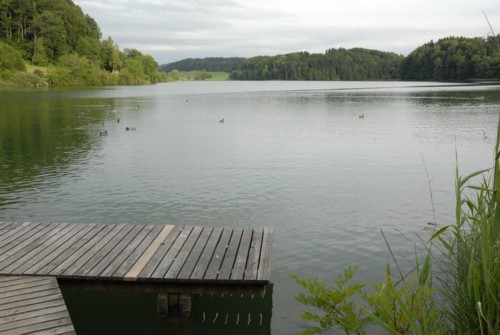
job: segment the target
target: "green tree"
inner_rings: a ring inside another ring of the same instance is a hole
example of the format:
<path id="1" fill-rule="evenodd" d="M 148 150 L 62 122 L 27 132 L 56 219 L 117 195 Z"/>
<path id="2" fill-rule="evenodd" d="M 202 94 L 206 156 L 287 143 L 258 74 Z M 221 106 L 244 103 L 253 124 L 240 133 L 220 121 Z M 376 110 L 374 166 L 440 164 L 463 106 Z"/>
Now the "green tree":
<path id="1" fill-rule="evenodd" d="M 118 71 L 122 68 L 123 64 L 122 57 L 117 44 L 113 41 L 111 37 L 109 37 L 102 42 L 103 52 L 102 59 L 104 68 L 108 71 L 114 73 Z"/>
<path id="2" fill-rule="evenodd" d="M 22 58 L 20 52 L 8 44 L 0 41 L 0 72 L 5 71 L 25 71 L 25 65 Z"/>
<path id="3" fill-rule="evenodd" d="M 37 43 L 38 39 L 43 38 L 43 45 L 47 56 L 49 60 L 54 61 L 60 56 L 67 52 L 66 40 L 67 34 L 64 23 L 64 22 L 55 11 L 44 11 L 42 14 L 38 15 L 33 19 L 32 28 L 35 44 Z"/>

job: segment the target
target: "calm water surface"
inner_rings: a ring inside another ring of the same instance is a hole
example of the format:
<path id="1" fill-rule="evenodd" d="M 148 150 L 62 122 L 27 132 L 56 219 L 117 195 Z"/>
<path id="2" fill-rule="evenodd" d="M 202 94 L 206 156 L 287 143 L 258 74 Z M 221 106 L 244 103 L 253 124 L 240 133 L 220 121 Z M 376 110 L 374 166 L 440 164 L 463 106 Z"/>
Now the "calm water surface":
<path id="1" fill-rule="evenodd" d="M 0 91 L 0 221 L 44 221 L 94 223 L 128 223 L 221 226 L 273 226 L 275 231 L 272 266 L 273 294 L 266 304 L 273 314 L 264 314 L 264 324 L 219 326 L 216 333 L 267 334 L 289 334 L 305 328 L 299 317 L 302 308 L 292 297 L 300 289 L 288 278 L 288 272 L 332 280 L 349 264 L 361 263 L 360 280 L 378 280 L 381 276 L 388 255 L 379 229 L 384 229 L 398 255 L 411 258 L 416 233 L 424 237 L 429 221 L 444 225 L 453 222 L 455 157 L 463 174 L 491 166 L 500 102 L 500 88 L 496 86 L 467 86 L 434 84 L 353 82 L 182 82 L 150 86 L 40 91 Z M 187 321 L 194 329 L 213 330 L 198 311 L 197 318 Z M 212 313 L 228 302 L 211 303 L 204 300 L 198 303 Z M 164 329 L 186 329 L 186 324 L 158 323 Z M 145 317 L 134 324 L 156 322 Z M 252 315 L 259 315 L 259 306 L 253 306 Z M 429 185 L 432 190 L 435 213 L 430 198 Z M 136 131 L 126 131 L 125 127 L 135 127 Z M 106 129 L 109 136 L 98 135 Z"/>

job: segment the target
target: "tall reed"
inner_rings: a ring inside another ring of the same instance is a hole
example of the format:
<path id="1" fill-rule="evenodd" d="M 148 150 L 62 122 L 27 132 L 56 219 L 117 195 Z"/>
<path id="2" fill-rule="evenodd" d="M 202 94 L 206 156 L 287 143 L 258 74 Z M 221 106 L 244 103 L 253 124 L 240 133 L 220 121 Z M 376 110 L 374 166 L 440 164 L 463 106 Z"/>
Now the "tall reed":
<path id="1" fill-rule="evenodd" d="M 481 170 L 464 177 L 460 177 L 457 167 L 456 178 L 456 224 L 441 229 L 432 237 L 437 243 L 437 248 L 444 252 L 444 262 L 439 264 L 441 288 L 444 299 L 444 310 L 447 316 L 448 324 L 454 334 L 500 334 L 500 181 L 499 152 L 500 146 L 500 123 L 499 123 L 496 148 L 495 162 L 493 170 Z M 470 186 L 471 180 L 482 177 L 479 186 Z"/>

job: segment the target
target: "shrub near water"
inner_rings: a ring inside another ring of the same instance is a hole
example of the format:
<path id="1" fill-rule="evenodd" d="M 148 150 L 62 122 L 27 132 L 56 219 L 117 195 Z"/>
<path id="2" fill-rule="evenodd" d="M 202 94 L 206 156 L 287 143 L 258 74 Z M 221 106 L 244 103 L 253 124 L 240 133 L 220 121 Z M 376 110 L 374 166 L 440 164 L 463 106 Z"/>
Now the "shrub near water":
<path id="1" fill-rule="evenodd" d="M 460 178 L 457 168 L 456 181 L 456 199 L 455 224 L 441 228 L 433 234 L 425 247 L 415 252 L 415 263 L 412 270 L 407 273 L 402 272 L 388 244 L 397 275 L 393 275 L 388 263 L 385 279 L 382 283 L 352 283 L 357 267 L 348 267 L 331 287 L 315 278 L 303 279 L 291 273 L 292 279 L 305 289 L 307 293 L 299 293 L 295 298 L 302 304 L 317 308 L 318 312 L 305 312 L 302 318 L 317 324 L 303 334 L 322 333 L 331 329 L 340 330 L 347 334 L 365 334 L 368 325 L 376 326 L 384 334 L 500 334 L 500 169 L 499 164 L 500 150 L 500 126 L 499 122 L 493 178 L 488 178 L 488 170 L 482 170 Z M 478 177 L 483 177 L 479 186 L 470 186 L 471 181 Z M 433 282 L 432 267 L 435 273 L 438 285 Z M 364 304 L 354 304 L 361 298 Z"/>

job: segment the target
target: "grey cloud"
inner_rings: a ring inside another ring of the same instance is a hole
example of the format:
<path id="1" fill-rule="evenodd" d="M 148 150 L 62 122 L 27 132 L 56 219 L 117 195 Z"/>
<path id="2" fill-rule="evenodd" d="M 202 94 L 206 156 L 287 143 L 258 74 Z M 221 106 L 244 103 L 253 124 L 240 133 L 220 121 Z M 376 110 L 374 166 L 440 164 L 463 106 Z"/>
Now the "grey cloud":
<path id="1" fill-rule="evenodd" d="M 344 1 L 312 0 L 306 3 L 280 0 L 124 0 L 111 0 L 104 2 L 93 0 L 75 0 L 77 4 L 98 22 L 105 37 L 109 35 L 123 48 L 136 48 L 155 57 L 160 64 L 190 57 L 271 55 L 299 51 L 321 52 L 330 47 L 364 47 L 406 54 L 423 43 L 452 35 L 475 36 L 486 36 L 489 29 L 481 10 L 485 10 L 492 23 L 500 22 L 500 7 L 496 4 L 497 0 L 478 0 L 474 3 L 462 0 L 432 1 L 428 0 L 408 1 L 381 0 L 377 1 L 359 0 Z"/>

